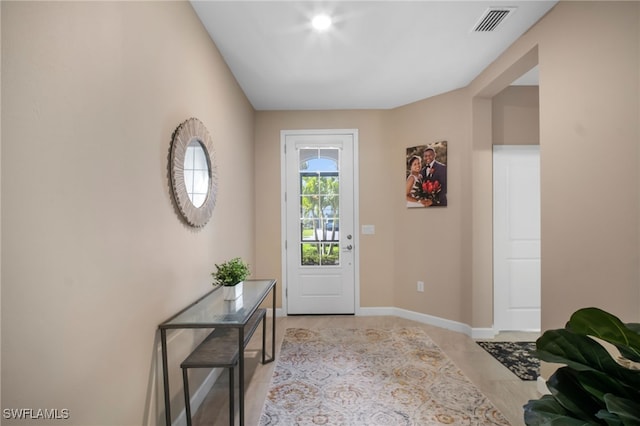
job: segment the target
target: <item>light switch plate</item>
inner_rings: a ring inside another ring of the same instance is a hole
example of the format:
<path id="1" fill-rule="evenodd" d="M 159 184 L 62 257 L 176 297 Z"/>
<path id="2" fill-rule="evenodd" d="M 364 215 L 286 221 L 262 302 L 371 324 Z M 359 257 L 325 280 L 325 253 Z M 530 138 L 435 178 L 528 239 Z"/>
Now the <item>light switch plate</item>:
<path id="1" fill-rule="evenodd" d="M 362 234 L 367 235 L 371 235 L 375 234 L 375 226 L 373 225 L 362 225 Z"/>

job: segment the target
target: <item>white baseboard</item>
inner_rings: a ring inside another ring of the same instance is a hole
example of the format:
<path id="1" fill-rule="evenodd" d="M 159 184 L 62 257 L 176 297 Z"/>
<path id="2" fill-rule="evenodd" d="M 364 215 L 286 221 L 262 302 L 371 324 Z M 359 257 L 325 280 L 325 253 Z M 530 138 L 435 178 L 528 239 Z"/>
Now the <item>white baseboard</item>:
<path id="1" fill-rule="evenodd" d="M 366 316 L 396 316 L 422 323 L 431 325 L 465 334 L 475 339 L 486 338 L 492 338 L 497 334 L 493 328 L 473 328 L 466 324 L 429 315 L 394 307 L 368 307 L 358 309 L 357 315 Z"/>

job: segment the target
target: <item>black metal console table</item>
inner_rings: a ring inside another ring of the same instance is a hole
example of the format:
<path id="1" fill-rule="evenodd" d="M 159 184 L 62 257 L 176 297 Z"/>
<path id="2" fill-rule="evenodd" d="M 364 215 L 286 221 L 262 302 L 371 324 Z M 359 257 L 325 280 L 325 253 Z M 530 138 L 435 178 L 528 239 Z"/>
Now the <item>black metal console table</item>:
<path id="1" fill-rule="evenodd" d="M 275 356 L 276 298 L 276 280 L 271 279 L 267 280 L 245 280 L 243 286 L 243 293 L 236 302 L 224 301 L 223 292 L 219 287 L 214 289 L 166 321 L 159 325 L 161 337 L 166 426 L 171 426 L 170 400 L 166 334 L 168 329 L 201 328 L 219 328 L 224 327 L 237 329 L 239 357 L 238 363 L 239 377 L 239 415 L 240 425 L 244 426 L 244 327 L 257 309 L 271 291 L 272 295 L 272 345 L 270 358 L 265 360 L 266 363 L 273 361 Z"/>

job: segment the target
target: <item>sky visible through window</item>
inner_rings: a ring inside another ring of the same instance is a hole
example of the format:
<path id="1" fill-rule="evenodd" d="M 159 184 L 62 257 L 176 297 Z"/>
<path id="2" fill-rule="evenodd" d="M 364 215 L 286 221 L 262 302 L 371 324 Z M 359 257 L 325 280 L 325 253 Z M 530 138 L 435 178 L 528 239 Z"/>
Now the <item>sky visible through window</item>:
<path id="1" fill-rule="evenodd" d="M 332 159 L 319 158 L 315 158 L 306 161 L 306 167 L 307 165 L 306 171 L 337 171 L 337 165 L 336 161 Z"/>

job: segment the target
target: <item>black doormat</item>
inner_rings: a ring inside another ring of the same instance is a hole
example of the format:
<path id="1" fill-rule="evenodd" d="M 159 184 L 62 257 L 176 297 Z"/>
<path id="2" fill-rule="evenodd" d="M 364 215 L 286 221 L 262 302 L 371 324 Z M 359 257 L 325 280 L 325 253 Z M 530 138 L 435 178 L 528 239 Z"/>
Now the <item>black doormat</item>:
<path id="1" fill-rule="evenodd" d="M 531 381 L 536 380 L 540 373 L 540 362 L 533 354 L 536 348 L 535 342 L 499 342 L 477 341 L 478 344 L 522 380 Z"/>

